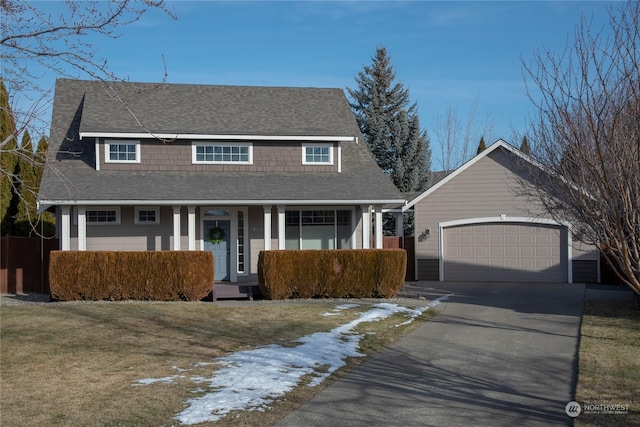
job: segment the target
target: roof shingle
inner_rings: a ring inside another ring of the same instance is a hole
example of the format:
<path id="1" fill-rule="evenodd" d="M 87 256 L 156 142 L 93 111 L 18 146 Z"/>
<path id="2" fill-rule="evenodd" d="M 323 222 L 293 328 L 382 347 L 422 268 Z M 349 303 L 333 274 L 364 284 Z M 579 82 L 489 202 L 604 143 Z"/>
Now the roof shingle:
<path id="1" fill-rule="evenodd" d="M 379 201 L 402 200 L 401 196 L 389 178 L 379 168 L 369 153 L 343 91 L 339 89 L 227 86 L 181 84 L 119 83 L 106 84 L 94 81 L 59 79 L 56 84 L 47 170 L 42 181 L 39 197 L 40 201 L 88 201 L 133 200 L 141 201 L 160 200 L 238 200 L 253 200 Z M 80 140 L 80 132 L 138 133 L 146 131 L 157 133 L 180 133 L 210 135 L 284 136 L 356 136 L 360 143 L 342 143 L 342 173 L 265 173 L 168 171 L 99 171 L 95 169 L 95 144 L 91 138 Z"/>

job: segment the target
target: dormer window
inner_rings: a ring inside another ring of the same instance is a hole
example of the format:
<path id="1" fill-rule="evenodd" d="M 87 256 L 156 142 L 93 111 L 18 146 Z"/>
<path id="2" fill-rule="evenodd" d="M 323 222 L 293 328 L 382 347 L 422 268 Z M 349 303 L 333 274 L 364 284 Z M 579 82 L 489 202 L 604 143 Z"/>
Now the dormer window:
<path id="1" fill-rule="evenodd" d="M 305 165 L 333 165 L 333 144 L 303 144 L 302 163 Z"/>
<path id="2" fill-rule="evenodd" d="M 105 163 L 140 163 L 140 141 L 120 140 L 107 140 L 105 143 Z"/>
<path id="3" fill-rule="evenodd" d="M 197 164 L 253 164 L 253 147 L 251 143 L 241 143 L 223 142 L 219 143 L 207 142 L 194 142 L 192 146 L 192 163 Z"/>

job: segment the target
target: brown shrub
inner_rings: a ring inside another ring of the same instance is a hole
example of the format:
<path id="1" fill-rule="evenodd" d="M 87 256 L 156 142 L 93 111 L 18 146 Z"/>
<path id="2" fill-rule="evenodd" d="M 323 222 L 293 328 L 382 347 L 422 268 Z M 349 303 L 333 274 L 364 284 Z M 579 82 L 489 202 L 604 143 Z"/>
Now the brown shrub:
<path id="1" fill-rule="evenodd" d="M 272 299 L 303 298 L 390 298 L 396 296 L 400 290 L 404 281 L 406 270 L 406 251 L 402 249 L 369 249 L 365 250 L 281 250 L 260 252 L 258 263 L 258 275 L 259 283 L 263 296 Z"/>
<path id="2" fill-rule="evenodd" d="M 55 300 L 157 300 L 162 301 L 185 300 L 200 300 L 211 291 L 214 279 L 214 268 L 212 254 L 208 251 L 116 252 L 108 251 L 52 251 L 49 272 L 51 295 Z"/>

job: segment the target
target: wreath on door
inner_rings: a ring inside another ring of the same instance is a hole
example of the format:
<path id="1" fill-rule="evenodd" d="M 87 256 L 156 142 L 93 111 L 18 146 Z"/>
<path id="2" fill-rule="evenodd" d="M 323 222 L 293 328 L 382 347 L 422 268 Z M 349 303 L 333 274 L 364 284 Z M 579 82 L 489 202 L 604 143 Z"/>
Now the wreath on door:
<path id="1" fill-rule="evenodd" d="M 226 239 L 226 234 L 224 230 L 222 228 L 218 227 L 214 227 L 209 230 L 208 239 L 208 241 L 213 244 L 218 244 L 224 242 Z"/>

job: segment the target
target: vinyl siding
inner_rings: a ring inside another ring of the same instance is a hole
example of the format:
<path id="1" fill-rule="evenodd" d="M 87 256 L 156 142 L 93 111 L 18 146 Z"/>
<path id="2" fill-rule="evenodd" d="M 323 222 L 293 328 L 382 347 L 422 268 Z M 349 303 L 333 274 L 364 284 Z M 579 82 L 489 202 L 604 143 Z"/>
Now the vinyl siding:
<path id="1" fill-rule="evenodd" d="M 497 217 L 504 213 L 508 216 L 531 217 L 536 214 L 530 213 L 529 208 L 536 212 L 535 207 L 522 197 L 517 195 L 517 184 L 519 176 L 513 170 L 506 157 L 504 150 L 498 149 L 488 155 L 418 203 L 415 208 L 416 234 L 418 238 L 416 249 L 418 258 L 438 258 L 439 253 L 438 244 L 438 228 L 440 222 L 472 218 Z M 420 236 L 426 229 L 430 229 L 430 235 L 421 239 Z"/>
<path id="2" fill-rule="evenodd" d="M 250 251 L 249 257 L 250 261 L 250 273 L 255 274 L 257 273 L 257 269 L 258 259 L 260 251 L 264 250 L 264 210 L 262 206 L 250 206 L 248 209 L 248 225 L 249 229 L 248 231 Z M 273 212 L 272 214 L 272 220 L 273 218 Z M 276 243 L 276 249 L 277 247 L 277 241 Z"/>
<path id="3" fill-rule="evenodd" d="M 160 207 L 160 224 L 150 225 L 134 224 L 134 206 L 122 206 L 120 210 L 120 225 L 97 225 L 87 224 L 87 250 L 96 251 L 124 251 L 171 250 L 173 246 L 173 208 L 165 206 Z M 183 212 L 181 224 L 181 248 L 188 248 L 188 221 L 185 207 Z M 71 225 L 71 249 L 77 249 L 77 211 L 75 208 L 73 213 L 74 219 Z M 199 236 L 199 228 L 198 221 L 196 221 L 196 236 Z"/>

